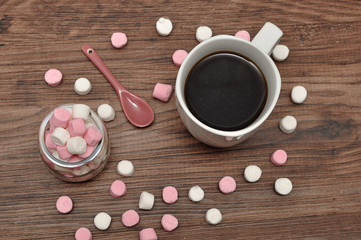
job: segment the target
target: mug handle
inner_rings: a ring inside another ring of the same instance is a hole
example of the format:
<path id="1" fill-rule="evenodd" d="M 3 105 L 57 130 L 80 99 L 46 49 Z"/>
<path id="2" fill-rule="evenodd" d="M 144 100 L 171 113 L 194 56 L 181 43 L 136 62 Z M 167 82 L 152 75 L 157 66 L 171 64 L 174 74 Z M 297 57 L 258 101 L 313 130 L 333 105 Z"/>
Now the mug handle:
<path id="1" fill-rule="evenodd" d="M 275 47 L 278 43 L 283 34 L 282 30 L 280 29 L 275 25 L 270 22 L 266 22 L 259 32 L 256 35 L 253 39 L 252 42 L 255 46 L 267 54 L 270 55 Z"/>

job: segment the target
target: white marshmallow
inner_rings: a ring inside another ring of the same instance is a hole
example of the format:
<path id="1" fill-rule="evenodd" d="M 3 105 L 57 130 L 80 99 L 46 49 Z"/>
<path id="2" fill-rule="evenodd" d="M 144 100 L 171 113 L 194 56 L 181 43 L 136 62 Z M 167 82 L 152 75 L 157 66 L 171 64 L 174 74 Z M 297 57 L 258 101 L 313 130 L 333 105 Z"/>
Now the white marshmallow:
<path id="1" fill-rule="evenodd" d="M 54 164 L 54 168 L 55 170 L 65 172 L 71 173 L 74 172 L 70 169 L 58 166 L 59 165 Z"/>
<path id="2" fill-rule="evenodd" d="M 289 50 L 287 46 L 283 45 L 277 45 L 274 49 L 272 53 L 273 58 L 277 61 L 283 61 L 287 58 L 289 54 Z"/>
<path id="3" fill-rule="evenodd" d="M 145 191 L 143 191 L 140 196 L 139 203 L 139 209 L 147 210 L 151 210 L 153 208 L 154 202 L 154 195 Z"/>
<path id="4" fill-rule="evenodd" d="M 208 223 L 214 225 L 215 225 L 219 224 L 222 220 L 222 215 L 220 211 L 216 208 L 212 208 L 208 210 L 206 214 L 205 218 L 207 222 Z"/>
<path id="5" fill-rule="evenodd" d="M 123 176 L 132 176 L 134 172 L 134 166 L 131 161 L 125 160 L 123 160 L 119 162 L 117 166 L 117 170 L 118 174 L 119 174 Z"/>
<path id="6" fill-rule="evenodd" d="M 168 36 L 171 32 L 173 28 L 172 21 L 171 23 L 170 19 L 165 18 L 161 17 L 161 19 L 160 17 L 156 23 L 156 29 L 159 35 L 162 36 Z"/>
<path id="7" fill-rule="evenodd" d="M 280 120 L 279 127 L 280 128 L 282 132 L 287 133 L 291 133 L 296 129 L 297 125 L 297 121 L 295 117 L 291 116 L 286 116 Z"/>
<path id="8" fill-rule="evenodd" d="M 292 190 L 293 186 L 291 181 L 287 178 L 279 178 L 275 181 L 274 188 L 275 190 L 278 194 L 283 195 L 288 195 Z"/>
<path id="9" fill-rule="evenodd" d="M 88 119 L 90 112 L 90 107 L 84 104 L 74 104 L 72 108 L 72 117 L 75 118 L 80 118 L 86 121 Z"/>
<path id="10" fill-rule="evenodd" d="M 97 127 L 96 123 L 95 122 L 92 117 L 89 117 L 87 121 L 85 123 L 85 128 L 87 129 L 92 126 Z"/>
<path id="11" fill-rule="evenodd" d="M 202 42 L 212 37 L 212 32 L 211 28 L 210 28 L 207 26 L 201 26 L 197 28 L 196 33 L 196 39 L 200 42 Z"/>
<path id="12" fill-rule="evenodd" d="M 52 154 L 54 157 L 62 161 L 66 162 L 70 159 L 61 159 L 59 156 L 58 152 L 57 151 L 53 151 Z"/>
<path id="13" fill-rule="evenodd" d="M 90 82 L 87 78 L 79 78 L 75 81 L 74 86 L 74 90 L 77 94 L 81 95 L 85 95 L 89 93 L 91 91 L 92 87 L 91 83 Z"/>
<path id="14" fill-rule="evenodd" d="M 245 168 L 244 173 L 244 177 L 247 182 L 257 182 L 260 178 L 262 174 L 262 171 L 258 166 L 254 165 L 249 165 L 249 166 Z"/>
<path id="15" fill-rule="evenodd" d="M 81 154 L 85 153 L 87 145 L 86 141 L 82 137 L 76 136 L 77 137 L 72 137 L 68 139 L 67 144 L 67 150 L 72 154 Z"/>
<path id="16" fill-rule="evenodd" d="M 101 212 L 97 214 L 94 219 L 94 225 L 100 230 L 104 230 L 108 229 L 111 223 L 111 216 L 104 212 Z"/>
<path id="17" fill-rule="evenodd" d="M 191 187 L 188 193 L 188 197 L 191 201 L 195 202 L 199 202 L 203 200 L 205 194 L 204 193 L 203 189 L 198 185 Z"/>
<path id="18" fill-rule="evenodd" d="M 74 175 L 79 176 L 87 174 L 91 169 L 89 166 L 84 166 L 79 169 L 74 169 L 73 172 Z"/>
<path id="19" fill-rule="evenodd" d="M 54 144 L 61 146 L 65 145 L 70 137 L 70 135 L 68 131 L 63 128 L 59 127 L 56 127 L 51 135 L 51 139 Z"/>
<path id="20" fill-rule="evenodd" d="M 111 121 L 115 118 L 115 112 L 113 108 L 108 104 L 102 104 L 98 107 L 97 112 L 98 114 L 101 119 L 106 122 Z"/>
<path id="21" fill-rule="evenodd" d="M 291 98 L 294 103 L 299 104 L 303 103 L 305 100 L 307 96 L 307 90 L 302 86 L 294 86 L 291 92 Z"/>

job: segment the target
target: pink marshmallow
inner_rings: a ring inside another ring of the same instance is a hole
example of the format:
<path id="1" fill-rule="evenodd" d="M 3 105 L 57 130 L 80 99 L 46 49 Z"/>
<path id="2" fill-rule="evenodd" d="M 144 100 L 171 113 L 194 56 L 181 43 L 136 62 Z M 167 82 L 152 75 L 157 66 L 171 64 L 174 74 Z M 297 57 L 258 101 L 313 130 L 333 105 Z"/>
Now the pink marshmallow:
<path id="1" fill-rule="evenodd" d="M 122 223 L 127 227 L 131 227 L 136 225 L 137 224 L 138 224 L 140 218 L 138 213 L 134 210 L 128 210 L 122 214 Z"/>
<path id="2" fill-rule="evenodd" d="M 276 150 L 271 156 L 271 162 L 275 165 L 279 166 L 285 164 L 287 160 L 287 153 L 283 150 L 279 149 L 281 150 Z"/>
<path id="3" fill-rule="evenodd" d="M 233 177 L 227 176 L 225 177 L 223 177 L 219 182 L 219 188 L 221 192 L 226 194 L 234 192 L 236 188 L 236 182 Z"/>
<path id="4" fill-rule="evenodd" d="M 92 234 L 89 229 L 88 229 L 84 227 L 81 227 L 83 228 L 79 228 L 76 232 L 75 235 L 75 239 L 78 240 L 92 240 Z"/>
<path id="5" fill-rule="evenodd" d="M 69 158 L 68 163 L 74 163 L 79 162 L 83 160 L 84 159 L 76 155 L 73 155 Z"/>
<path id="6" fill-rule="evenodd" d="M 237 37 L 245 40 L 250 41 L 250 35 L 247 31 L 243 30 L 239 31 L 234 35 Z"/>
<path id="7" fill-rule="evenodd" d="M 51 121 L 49 121 L 49 126 L 50 124 L 49 128 L 50 132 L 53 132 L 56 127 L 53 125 Z"/>
<path id="8" fill-rule="evenodd" d="M 122 196 L 126 194 L 127 190 L 126 186 L 123 181 L 119 180 L 115 180 L 112 184 L 110 188 L 110 193 L 112 197 L 117 198 Z"/>
<path id="9" fill-rule="evenodd" d="M 55 69 L 50 69 L 45 73 L 44 78 L 47 84 L 51 86 L 56 86 L 60 84 L 63 76 L 62 77 L 62 73 L 59 70 Z"/>
<path id="10" fill-rule="evenodd" d="M 71 211 L 73 207 L 73 204 L 71 198 L 67 196 L 63 196 L 59 197 L 56 203 L 56 207 L 59 212 L 62 213 L 67 213 Z"/>
<path id="11" fill-rule="evenodd" d="M 187 56 L 188 55 L 187 51 L 183 50 L 177 50 L 173 53 L 172 58 L 173 62 L 176 66 L 180 67 L 184 60 Z"/>
<path id="12" fill-rule="evenodd" d="M 140 240 L 156 240 L 158 239 L 155 231 L 153 228 L 148 228 L 141 230 L 139 233 Z"/>
<path id="13" fill-rule="evenodd" d="M 78 118 L 76 119 L 70 120 L 68 124 L 68 128 L 67 129 L 71 136 L 73 137 L 78 136 L 82 137 L 84 134 L 86 130 L 85 124 L 83 119 Z"/>
<path id="14" fill-rule="evenodd" d="M 45 134 L 45 142 L 46 146 L 49 151 L 51 150 L 55 150 L 57 147 L 57 145 L 52 142 L 51 137 L 52 132 L 51 131 L 47 131 Z"/>
<path id="15" fill-rule="evenodd" d="M 164 188 L 162 193 L 164 202 L 168 204 L 171 204 L 176 202 L 178 198 L 178 193 L 176 188 L 172 186 L 168 186 Z"/>
<path id="16" fill-rule="evenodd" d="M 62 145 L 64 146 L 57 146 L 56 149 L 60 158 L 61 159 L 65 160 L 70 158 L 73 154 L 71 154 L 68 150 L 66 145 Z"/>
<path id="17" fill-rule="evenodd" d="M 53 113 L 53 115 L 50 120 L 51 124 L 55 127 L 57 127 L 66 128 L 71 117 L 70 112 L 67 110 L 63 108 L 56 108 Z"/>
<path id="18" fill-rule="evenodd" d="M 120 48 L 124 47 L 127 43 L 127 37 L 125 33 L 120 32 L 117 32 L 113 33 L 111 37 L 111 41 L 112 45 L 116 48 Z"/>
<path id="19" fill-rule="evenodd" d="M 78 155 L 79 157 L 84 159 L 89 157 L 93 152 L 95 148 L 96 147 L 87 145 L 85 153 Z"/>
<path id="20" fill-rule="evenodd" d="M 75 176 L 71 173 L 62 171 L 58 171 L 58 173 L 59 173 L 66 177 L 71 178 Z"/>
<path id="21" fill-rule="evenodd" d="M 96 127 L 94 126 L 90 126 L 86 131 L 83 137 L 87 143 L 87 145 L 94 146 L 98 144 L 98 143 L 102 138 L 102 134 L 100 130 Z"/>
<path id="22" fill-rule="evenodd" d="M 164 102 L 168 102 L 172 92 L 172 86 L 167 84 L 157 83 L 155 86 L 153 93 L 153 97 L 160 100 Z"/>
<path id="23" fill-rule="evenodd" d="M 178 227 L 178 222 L 177 218 L 172 215 L 168 214 L 165 214 L 162 218 L 161 222 L 162 226 L 163 227 L 165 231 L 172 231 Z"/>

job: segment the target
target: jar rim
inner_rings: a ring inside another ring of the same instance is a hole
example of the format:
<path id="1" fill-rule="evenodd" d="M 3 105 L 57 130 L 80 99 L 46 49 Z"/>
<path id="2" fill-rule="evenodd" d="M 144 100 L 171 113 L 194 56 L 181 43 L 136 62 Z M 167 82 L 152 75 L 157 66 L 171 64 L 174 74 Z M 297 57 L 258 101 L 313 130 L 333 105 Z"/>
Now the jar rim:
<path id="1" fill-rule="evenodd" d="M 45 135 L 46 127 L 52 116 L 53 116 L 54 110 L 51 111 L 43 120 L 40 126 L 39 133 L 39 145 L 41 149 L 41 150 L 44 154 L 52 163 L 57 165 L 58 166 L 66 168 L 76 168 L 81 167 L 94 160 L 102 149 L 104 142 L 104 138 L 106 133 L 106 129 L 104 124 L 103 122 L 97 114 L 91 109 L 90 110 L 90 114 L 92 118 L 95 122 L 98 128 L 101 132 L 102 134 L 102 138 L 93 152 L 90 156 L 78 162 L 70 163 L 63 161 L 60 160 L 56 158 L 51 154 L 46 146 L 45 141 Z M 55 109 L 58 108 L 72 108 L 73 104 L 75 103 L 71 103 L 67 104 L 64 104 L 56 107 Z"/>

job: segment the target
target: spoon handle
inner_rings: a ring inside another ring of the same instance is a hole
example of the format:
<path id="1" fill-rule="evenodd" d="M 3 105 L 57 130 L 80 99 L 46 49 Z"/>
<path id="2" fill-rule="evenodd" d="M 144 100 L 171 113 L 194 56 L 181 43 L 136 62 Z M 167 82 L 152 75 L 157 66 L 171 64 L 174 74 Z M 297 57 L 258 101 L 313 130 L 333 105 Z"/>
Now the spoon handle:
<path id="1" fill-rule="evenodd" d="M 85 44 L 81 47 L 83 52 L 89 59 L 102 73 L 110 83 L 117 92 L 118 96 L 119 95 L 121 91 L 125 91 L 126 89 L 121 85 L 119 81 L 117 81 L 113 74 L 110 71 L 101 59 L 97 54 L 93 48 L 88 44 Z"/>

